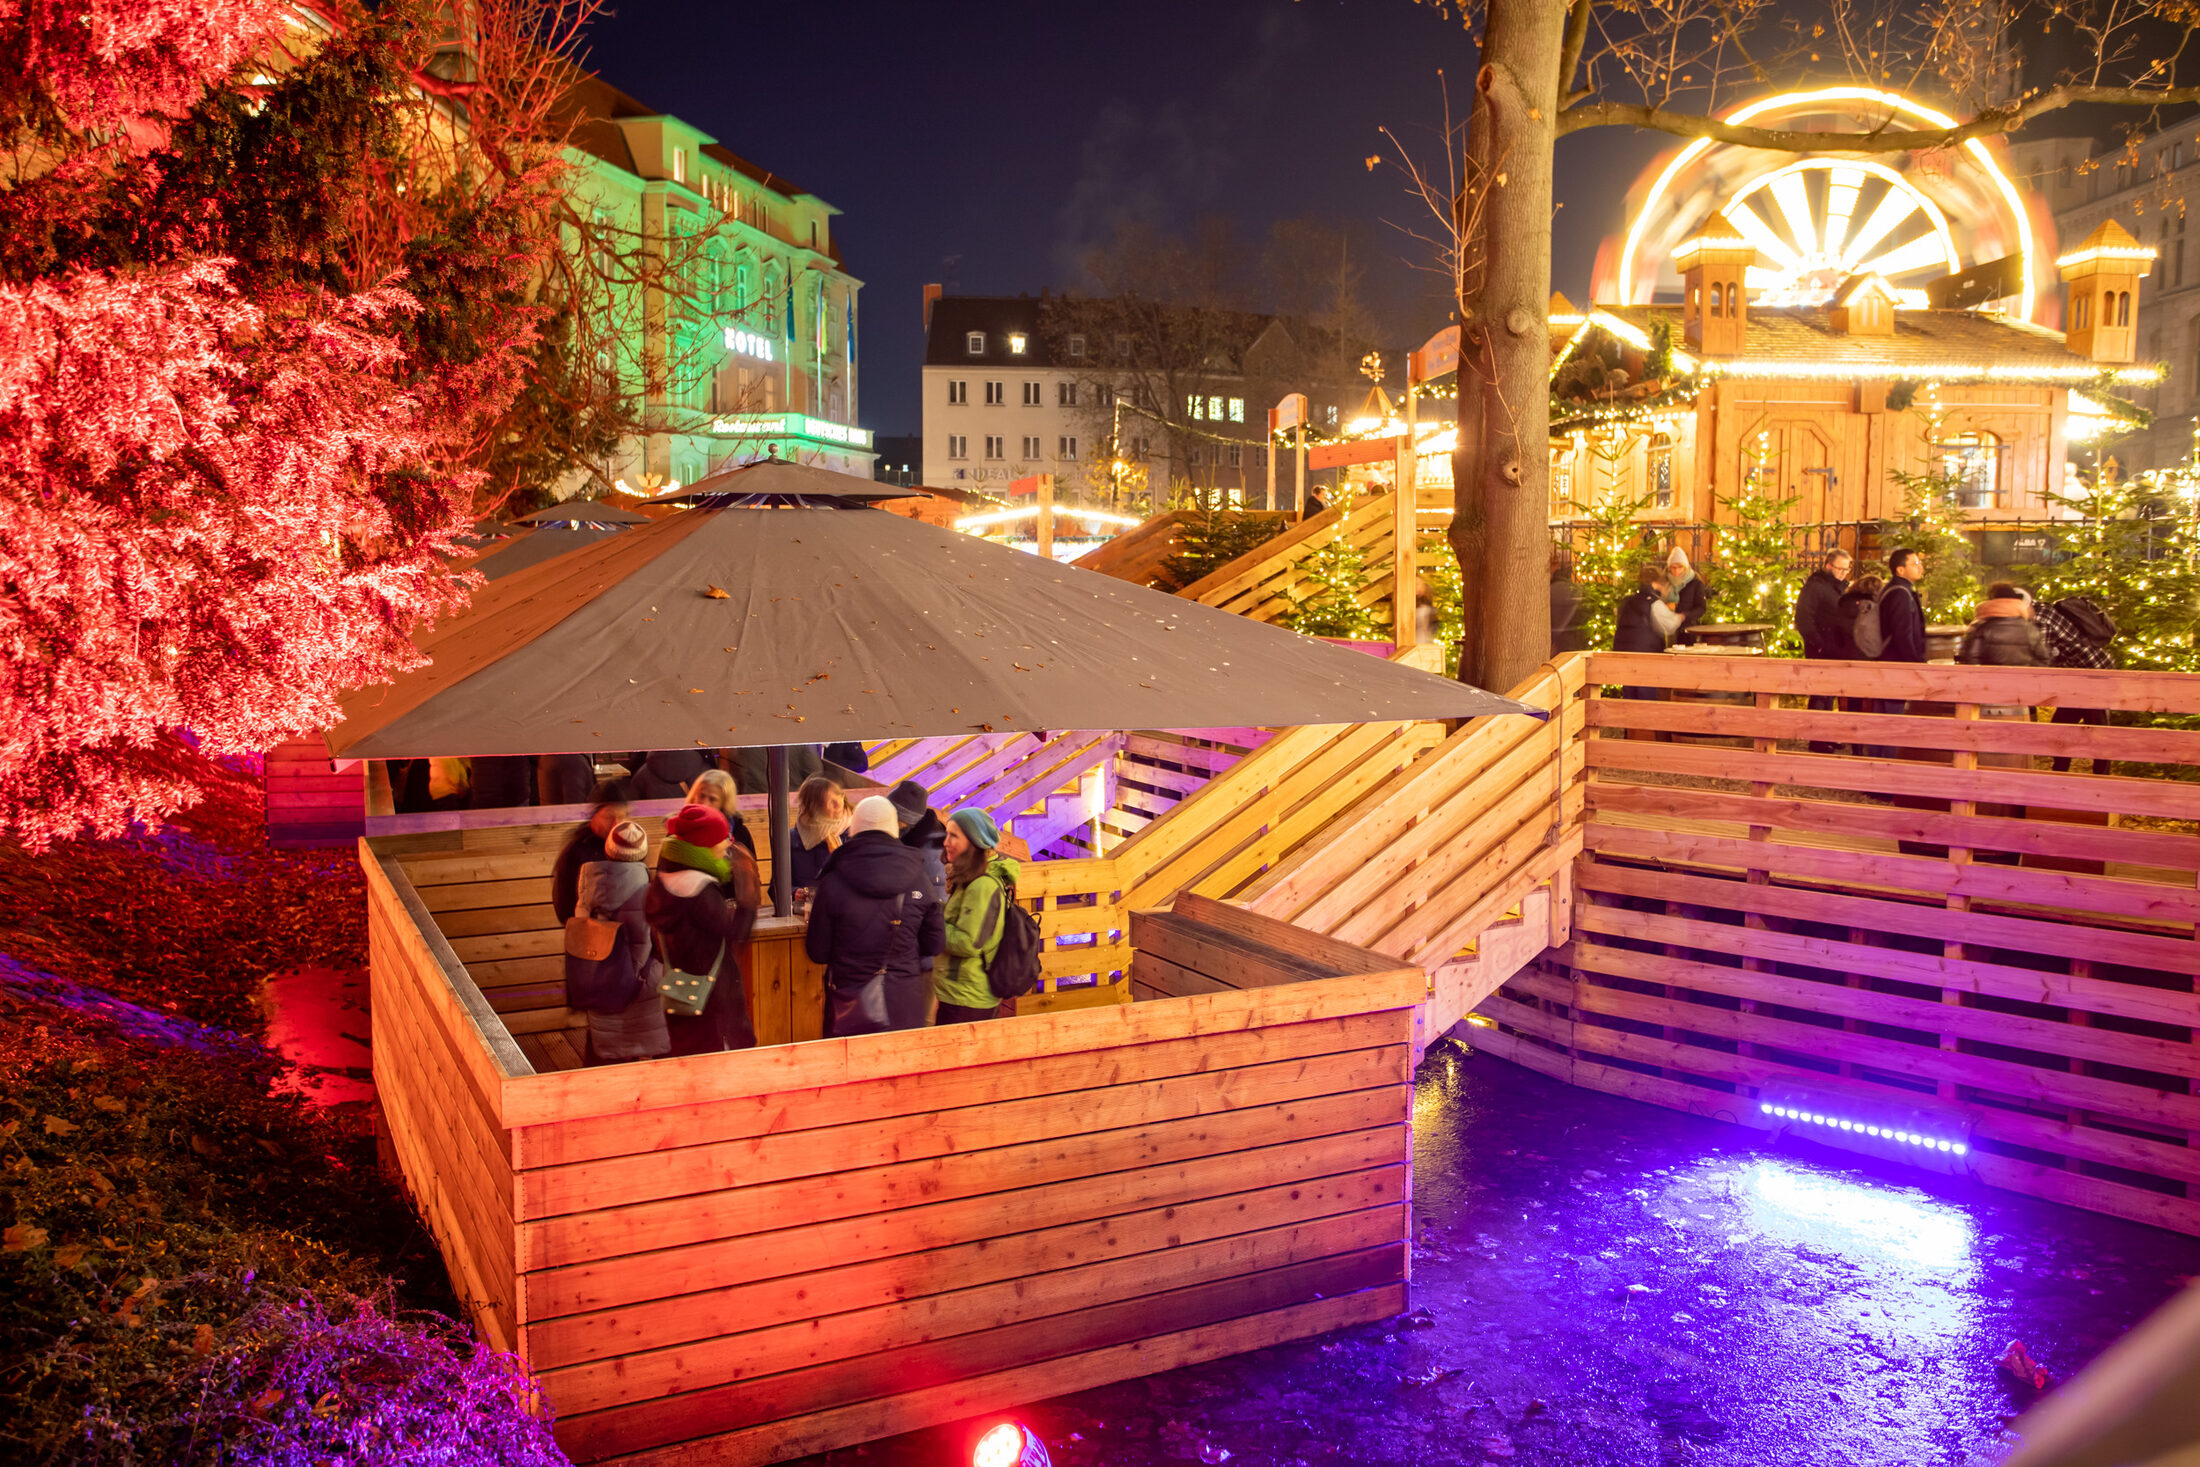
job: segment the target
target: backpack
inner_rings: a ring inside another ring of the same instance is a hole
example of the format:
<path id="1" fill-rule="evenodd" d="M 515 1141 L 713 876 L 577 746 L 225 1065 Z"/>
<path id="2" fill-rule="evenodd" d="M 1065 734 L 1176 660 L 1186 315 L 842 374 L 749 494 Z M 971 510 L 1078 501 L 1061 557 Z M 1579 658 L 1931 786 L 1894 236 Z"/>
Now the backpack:
<path id="1" fill-rule="evenodd" d="M 609 928 L 613 940 L 602 956 L 594 957 L 568 949 L 564 959 L 567 1006 L 594 1013 L 620 1013 L 633 1002 L 640 992 L 642 975 L 636 969 L 634 958 L 618 924 L 589 913 L 590 918 Z"/>
<path id="2" fill-rule="evenodd" d="M 1884 588 L 1868 602 L 1858 607 L 1850 628 L 1852 641 L 1860 659 L 1875 660 L 1883 654 L 1886 645 L 1881 620 L 1881 606 L 1887 592 Z"/>
<path id="3" fill-rule="evenodd" d="M 1005 999 L 1022 997 L 1034 992 L 1041 974 L 1042 937 L 1036 917 L 1016 903 L 1014 884 L 1006 884 L 1006 904 L 999 943 L 986 971 L 989 986 L 996 996 Z"/>
<path id="4" fill-rule="evenodd" d="M 2097 646 L 2104 646 L 2118 634 L 2118 628 L 2112 619 L 2086 596 L 2067 596 L 2052 603 L 2054 610 L 2061 615 L 2080 636 Z"/>

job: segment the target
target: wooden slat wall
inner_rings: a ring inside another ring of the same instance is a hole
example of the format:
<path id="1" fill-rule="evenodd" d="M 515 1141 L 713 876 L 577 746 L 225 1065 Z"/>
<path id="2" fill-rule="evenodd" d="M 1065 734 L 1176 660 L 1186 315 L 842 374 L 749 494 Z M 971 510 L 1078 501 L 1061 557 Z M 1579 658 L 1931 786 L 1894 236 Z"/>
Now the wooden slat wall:
<path id="1" fill-rule="evenodd" d="M 373 1078 L 385 1135 L 399 1163 L 405 1185 L 450 1269 L 451 1283 L 485 1338 L 502 1350 L 518 1343 L 519 1301 L 516 1267 L 515 1188 L 509 1137 L 500 1120 L 502 1082 L 508 1072 L 525 1073 L 525 1063 L 434 926 L 399 861 L 378 854 L 361 841 L 360 849 L 367 887 Z"/>
<path id="2" fill-rule="evenodd" d="M 325 742 L 317 738 L 287 742 L 265 752 L 263 768 L 265 815 L 271 845 L 283 848 L 351 845 L 363 833 L 366 810 L 365 768 L 357 763 L 340 772 L 334 767 Z"/>
<path id="3" fill-rule="evenodd" d="M 1312 978 L 1261 991 L 659 1063 L 640 1072 L 584 1071 L 517 1082 L 507 1095 L 517 1173 L 521 1351 L 541 1375 L 562 1444 L 578 1461 L 770 1462 L 1195 1359 L 1394 1313 L 1404 1306 L 1408 1133 L 1406 1037 L 1415 984 L 1378 974 Z"/>
<path id="4" fill-rule="evenodd" d="M 2200 713 L 2200 680 L 2161 674 L 1599 656 L 1591 658 L 1590 681 L 1679 690 L 1680 699 L 1591 699 L 1586 821 L 1570 940 L 1481 1006 L 1501 1028 L 1477 1034 L 1476 1044 L 1576 1083 L 1732 1120 L 1753 1112 L 1758 1085 L 1800 1075 L 1926 1097 L 1964 1111 L 1975 1125 L 1972 1172 L 1992 1184 L 2188 1232 L 2200 1232 L 2200 996 L 2198 785 L 2160 774 L 2200 768 L 2200 733 L 2174 729 L 2092 728 L 2027 721 L 2027 701 L 2174 713 Z M 1911 700 L 1902 715 L 1807 710 L 1778 700 L 1854 693 Z M 2148 776 L 2051 772 L 2046 755 L 2105 756 L 2148 764 Z M 1893 757 L 1808 753 L 1810 741 L 1891 749 Z"/>
<path id="5" fill-rule="evenodd" d="M 1181 511 L 1162 512 L 1092 548 L 1070 564 L 1078 567 L 1151 588 L 1156 585 L 1167 561 L 1176 553 L 1178 528 L 1184 518 Z"/>
<path id="6" fill-rule="evenodd" d="M 1176 594 L 1265 622 L 1275 622 L 1289 607 L 1285 592 L 1299 587 L 1299 565 L 1341 531 L 1346 541 L 1362 551 L 1370 580 L 1357 599 L 1365 606 L 1390 603 L 1393 533 L 1391 492 L 1382 492 L 1359 500 L 1356 504 L 1325 510 L 1296 524 L 1277 537 L 1219 568 Z M 1424 485 L 1420 496 L 1421 524 L 1432 531 L 1448 518 L 1448 494 Z M 1438 554 L 1417 554 L 1418 565 L 1434 565 Z M 1430 508 L 1442 508 L 1432 519 Z"/>

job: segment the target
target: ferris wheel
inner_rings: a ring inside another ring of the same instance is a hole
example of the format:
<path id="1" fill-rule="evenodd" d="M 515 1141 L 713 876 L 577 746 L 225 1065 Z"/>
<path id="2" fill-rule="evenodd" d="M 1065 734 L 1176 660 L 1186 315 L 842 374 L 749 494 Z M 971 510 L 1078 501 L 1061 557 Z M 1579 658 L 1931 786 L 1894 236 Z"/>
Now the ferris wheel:
<path id="1" fill-rule="evenodd" d="M 2041 260 L 2027 207 L 1992 145 L 1974 138 L 1955 148 L 1886 155 L 1777 153 L 1696 139 L 1651 166 L 1631 189 L 1627 228 L 1600 253 L 1594 299 L 1633 305 L 1678 294 L 1672 251 L 1712 214 L 1721 215 L 1760 252 L 1746 282 L 1757 302 L 1770 306 L 1824 305 L 1846 276 L 1872 272 L 1888 278 L 1908 305 L 1923 306 L 1928 282 L 1989 262 L 2017 256 L 2016 291 L 2002 306 L 2015 319 L 2032 320 L 2042 282 Z M 1725 121 L 1791 129 L 1850 132 L 1891 126 L 1906 129 L 1954 125 L 1947 115 L 1894 93 L 1859 87 L 1830 87 L 1758 99 L 1728 113 Z"/>

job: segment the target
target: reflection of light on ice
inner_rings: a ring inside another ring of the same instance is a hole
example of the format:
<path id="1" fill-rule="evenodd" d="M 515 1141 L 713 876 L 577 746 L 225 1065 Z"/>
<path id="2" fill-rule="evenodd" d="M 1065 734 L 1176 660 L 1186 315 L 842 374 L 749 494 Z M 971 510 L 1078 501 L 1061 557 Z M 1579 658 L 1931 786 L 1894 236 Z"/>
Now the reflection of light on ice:
<path id="1" fill-rule="evenodd" d="M 1745 1172 L 1757 1225 L 1768 1235 L 1815 1243 L 1849 1252 L 1868 1250 L 1923 1267 L 1969 1271 L 1974 1265 L 1972 1222 L 1957 1209 L 1895 1195 L 1878 1186 L 1822 1173 L 1801 1171 L 1772 1162 L 1759 1162 Z"/>

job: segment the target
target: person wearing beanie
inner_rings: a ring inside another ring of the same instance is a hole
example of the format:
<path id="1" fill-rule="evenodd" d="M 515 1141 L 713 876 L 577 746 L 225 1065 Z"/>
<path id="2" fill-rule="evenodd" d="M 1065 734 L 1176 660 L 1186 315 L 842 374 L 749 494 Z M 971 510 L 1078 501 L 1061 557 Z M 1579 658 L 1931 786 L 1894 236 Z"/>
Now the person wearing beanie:
<path id="1" fill-rule="evenodd" d="M 847 837 L 827 859 L 816 886 L 805 939 L 809 957 L 826 967 L 826 1035 L 837 1037 L 921 1027 L 927 1022 L 930 997 L 929 968 L 943 944 L 943 907 L 931 892 L 919 854 L 900 843 L 897 809 L 885 797 L 873 795 L 857 803 Z"/>
<path id="2" fill-rule="evenodd" d="M 987 971 L 1005 928 L 1007 903 L 1013 901 L 1019 866 L 1013 859 L 997 854 L 1000 837 L 996 823 L 987 811 L 969 806 L 950 815 L 944 841 L 948 894 L 943 951 L 935 970 L 933 986 L 938 1003 L 936 1023 L 945 1024 L 994 1018 L 1001 1002 L 991 986 Z"/>
<path id="3" fill-rule="evenodd" d="M 1682 644 L 1692 641 L 1691 628 L 1704 619 L 1707 611 L 1708 591 L 1702 580 L 1694 571 L 1686 551 L 1676 544 L 1668 556 L 1666 601 L 1678 615 L 1679 623 L 1675 641 Z"/>
<path id="4" fill-rule="evenodd" d="M 624 800 L 601 800 L 591 811 L 588 821 L 572 830 L 553 865 L 551 903 L 555 917 L 562 923 L 574 916 L 576 911 L 578 874 L 585 864 L 605 859 L 605 841 L 612 828 L 628 817 L 628 807 Z"/>
<path id="5" fill-rule="evenodd" d="M 820 774 L 803 782 L 794 799 L 794 827 L 790 834 L 790 871 L 792 888 L 814 888 L 827 860 L 849 832 L 850 811 L 842 789 L 832 780 Z"/>
<path id="6" fill-rule="evenodd" d="M 578 910 L 597 919 L 616 923 L 620 930 L 609 958 L 593 961 L 567 953 L 568 1005 L 582 1009 L 587 1021 L 584 1062 L 593 1066 L 660 1057 L 670 1051 L 670 1037 L 659 982 L 663 968 L 654 951 L 645 903 L 651 884 L 645 864 L 649 842 L 641 824 L 624 819 L 613 826 L 603 840 L 604 858 L 581 866 L 577 883 Z M 632 982 L 634 995 L 622 1006 L 598 1007 L 575 1001 L 578 996 L 622 987 Z"/>
<path id="7" fill-rule="evenodd" d="M 655 880 L 650 883 L 645 907 L 649 924 L 663 944 L 663 955 L 668 966 L 693 975 L 717 972 L 717 980 L 701 1016 L 667 1016 L 672 1054 L 683 1055 L 754 1046 L 746 999 L 750 935 L 763 896 L 756 863 L 746 850 L 734 843 L 726 816 L 708 806 L 689 804 L 668 817 Z"/>
<path id="8" fill-rule="evenodd" d="M 902 843 L 919 854 L 925 865 L 927 878 L 934 896 L 945 908 L 946 894 L 943 846 L 946 827 L 938 813 L 930 808 L 928 790 L 914 780 L 904 779 L 887 796 L 896 811 Z"/>

